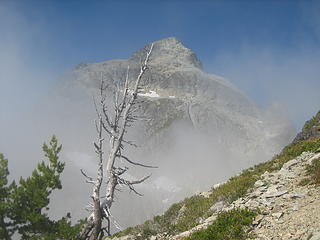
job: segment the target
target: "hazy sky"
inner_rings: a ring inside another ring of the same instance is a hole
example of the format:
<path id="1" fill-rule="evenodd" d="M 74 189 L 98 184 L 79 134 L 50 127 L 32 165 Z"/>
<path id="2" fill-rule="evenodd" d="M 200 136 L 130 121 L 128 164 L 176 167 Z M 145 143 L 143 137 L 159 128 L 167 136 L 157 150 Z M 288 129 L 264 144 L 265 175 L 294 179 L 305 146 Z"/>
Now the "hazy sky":
<path id="1" fill-rule="evenodd" d="M 208 0 L 183 0 L 179 1 L 169 0 L 104 1 L 58 0 L 0 0 L 0 79 L 1 83 L 0 112 L 2 121 L 8 121 L 16 116 L 16 112 L 27 111 L 30 106 L 38 101 L 47 93 L 61 75 L 80 62 L 93 62 L 126 57 L 149 42 L 174 35 L 187 46 L 195 51 L 202 62 L 206 71 L 224 76 L 246 93 L 260 105 L 265 106 L 275 103 L 282 105 L 297 126 L 301 127 L 302 123 L 320 109 L 320 78 L 320 1 L 277 0 L 273 1 L 253 0 L 220 1 Z"/>
<path id="2" fill-rule="evenodd" d="M 262 107 L 276 106 L 286 113 L 298 128 L 320 109 L 320 1 L 270 0 L 179 0 L 117 0 L 113 1 L 63 0 L 0 0 L 0 149 L 10 161 L 10 170 L 14 176 L 29 175 L 42 153 L 39 145 L 55 132 L 64 146 L 64 154 L 78 164 L 88 165 L 92 153 L 91 144 L 94 137 L 94 128 L 87 128 L 93 121 L 85 109 L 90 109 L 91 105 L 86 107 L 77 102 L 77 106 L 68 107 L 68 103 L 63 101 L 64 108 L 46 106 L 39 113 L 38 103 L 43 103 L 46 96 L 50 93 L 60 77 L 80 62 L 97 62 L 113 59 L 126 58 L 149 42 L 172 36 L 177 38 L 194 51 L 202 62 L 205 71 L 225 77 Z M 64 184 L 64 189 L 81 192 L 77 196 L 84 193 L 74 186 L 82 179 L 78 168 L 73 168 L 68 162 Z M 83 152 L 79 155 L 70 146 L 72 142 Z M 74 207 L 79 215 L 78 206 L 70 197 L 69 205 Z M 78 120 L 78 117 L 85 111 L 86 116 Z M 216 164 L 210 157 L 211 164 Z M 214 168 L 222 173 L 221 169 Z"/>

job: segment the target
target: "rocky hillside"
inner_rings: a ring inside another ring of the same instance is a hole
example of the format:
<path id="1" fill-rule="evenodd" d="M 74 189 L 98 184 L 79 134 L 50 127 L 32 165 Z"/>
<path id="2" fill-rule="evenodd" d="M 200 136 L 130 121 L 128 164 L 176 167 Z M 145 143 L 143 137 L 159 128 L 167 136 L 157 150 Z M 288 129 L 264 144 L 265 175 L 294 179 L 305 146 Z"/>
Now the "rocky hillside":
<path id="1" fill-rule="evenodd" d="M 279 171 L 271 172 L 266 171 L 248 192 L 245 196 L 238 199 L 229 204 L 223 201 L 216 202 L 210 209 L 214 213 L 210 217 L 203 220 L 201 224 L 189 230 L 168 239 L 183 239 L 202 229 L 208 228 L 218 217 L 223 212 L 229 212 L 235 209 L 250 209 L 256 212 L 259 208 L 259 214 L 255 216 L 250 227 L 246 230 L 257 240 L 282 239 L 311 239 L 313 240 L 320 239 L 320 202 L 319 187 L 314 185 L 304 185 L 305 181 L 309 179 L 307 170 L 316 159 L 320 163 L 320 153 L 316 152 L 304 152 L 296 158 L 285 163 Z M 201 194 L 210 196 L 211 192 Z M 161 237 L 154 237 L 154 239 L 161 239 Z"/>
<path id="2" fill-rule="evenodd" d="M 136 240 L 145 239 L 160 240 L 164 239 L 177 240 L 183 239 L 190 240 L 235 239 L 254 239 L 258 240 L 281 239 L 291 239 L 316 240 L 320 239 L 320 184 L 320 138 L 314 136 L 289 145 L 270 161 L 255 166 L 230 179 L 225 183 L 214 186 L 211 191 L 201 193 L 175 204 L 161 216 L 157 216 L 141 225 L 131 228 L 115 235 L 112 239 L 123 240 Z M 317 126 L 317 121 L 308 121 L 305 125 L 303 131 L 309 126 Z"/>
<path id="3" fill-rule="evenodd" d="M 251 153 L 260 151 L 268 154 L 277 152 L 289 141 L 294 131 L 290 128 L 290 124 L 278 114 L 272 114 L 261 109 L 240 91 L 228 81 L 218 76 L 204 72 L 200 61 L 194 52 L 186 47 L 175 38 L 167 38 L 155 42 L 150 62 L 150 73 L 142 80 L 140 96 L 144 101 L 141 107 L 141 113 L 151 119 L 144 124 L 144 141 L 151 144 L 151 150 L 154 146 L 165 145 L 164 149 L 168 150 L 174 141 L 170 133 L 176 125 L 182 123 L 189 128 L 213 137 L 215 141 L 222 144 L 236 153 L 242 152 Z M 66 88 L 72 89 L 79 86 L 89 92 L 96 92 L 102 78 L 106 80 L 111 94 L 119 84 L 123 83 L 126 73 L 127 67 L 130 66 L 130 74 L 131 80 L 135 78 L 140 67 L 140 63 L 150 45 L 150 43 L 135 53 L 127 60 L 113 60 L 97 63 L 82 63 L 75 67 L 72 72 L 73 77 L 68 80 Z"/>

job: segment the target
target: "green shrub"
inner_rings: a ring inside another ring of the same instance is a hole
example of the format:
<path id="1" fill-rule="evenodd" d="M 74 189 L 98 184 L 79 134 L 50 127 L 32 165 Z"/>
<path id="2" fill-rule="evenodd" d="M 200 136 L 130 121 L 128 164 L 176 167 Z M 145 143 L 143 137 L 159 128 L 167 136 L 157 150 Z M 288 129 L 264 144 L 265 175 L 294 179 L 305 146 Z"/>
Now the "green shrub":
<path id="1" fill-rule="evenodd" d="M 244 209 L 235 209 L 228 212 L 224 212 L 220 213 L 215 221 L 206 229 L 195 232 L 189 237 L 184 240 L 230 240 L 241 240 L 248 239 L 249 235 L 246 231 L 247 228 L 251 226 L 252 222 L 257 214 L 257 211 L 255 211 Z"/>
<path id="2" fill-rule="evenodd" d="M 122 231 L 116 233 L 111 236 L 111 238 L 113 238 L 120 237 L 132 234 L 138 233 L 137 228 L 137 226 L 133 227 L 129 227 Z"/>
<path id="3" fill-rule="evenodd" d="M 313 160 L 311 165 L 306 167 L 307 173 L 309 176 L 310 183 L 315 184 L 320 184 L 320 158 L 318 158 Z"/>
<path id="4" fill-rule="evenodd" d="M 309 151 L 313 152 L 317 151 L 320 147 L 320 138 L 313 138 L 315 139 L 310 139 L 306 140 L 293 144 L 290 145 L 284 148 L 282 152 L 277 156 L 276 157 L 276 161 L 280 163 L 281 165 L 280 169 L 284 163 L 291 159 L 295 158 L 301 154 L 302 152 Z"/>
<path id="5" fill-rule="evenodd" d="M 308 131 L 309 130 L 313 127 L 316 126 L 320 126 L 320 110 L 317 114 L 305 123 L 302 130 L 304 131 Z"/>
<path id="6" fill-rule="evenodd" d="M 305 186 L 309 184 L 311 180 L 309 179 L 311 178 L 304 178 L 300 181 L 299 185 L 301 186 Z"/>
<path id="7" fill-rule="evenodd" d="M 214 203 L 213 199 L 204 197 L 199 195 L 196 195 L 189 198 L 187 198 L 183 201 L 185 208 L 182 215 L 180 216 L 175 225 L 171 227 L 169 232 L 173 232 L 176 233 L 185 231 L 195 226 L 196 226 L 200 219 L 202 217 L 207 213 L 209 209 L 213 204 Z"/>
<path id="8" fill-rule="evenodd" d="M 154 230 L 151 224 L 150 225 L 151 221 L 147 221 L 144 225 L 143 223 L 140 233 L 140 236 L 136 239 L 139 240 L 144 240 L 149 238 L 150 236 L 155 235 L 157 234 L 156 230 Z"/>

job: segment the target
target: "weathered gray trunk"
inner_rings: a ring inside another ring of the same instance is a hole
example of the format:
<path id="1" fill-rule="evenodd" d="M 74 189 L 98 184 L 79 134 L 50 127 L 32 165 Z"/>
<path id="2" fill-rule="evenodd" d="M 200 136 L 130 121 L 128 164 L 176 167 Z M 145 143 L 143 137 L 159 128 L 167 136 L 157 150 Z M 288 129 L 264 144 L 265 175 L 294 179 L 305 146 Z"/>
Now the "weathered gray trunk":
<path id="1" fill-rule="evenodd" d="M 93 184 L 93 191 L 91 196 L 93 201 L 93 210 L 83 227 L 78 239 L 81 240 L 93 240 L 102 239 L 104 233 L 102 226 L 103 219 L 106 219 L 108 224 L 106 228 L 107 235 L 110 235 L 110 229 L 111 215 L 110 211 L 114 198 L 116 186 L 119 184 L 127 185 L 132 190 L 137 193 L 134 189 L 133 185 L 138 184 L 146 180 L 150 176 L 148 176 L 136 181 L 129 181 L 124 179 L 121 175 L 127 171 L 127 168 L 116 167 L 115 165 L 117 158 L 124 158 L 130 163 L 136 165 L 144 166 L 145 165 L 135 163 L 127 158 L 122 156 L 121 151 L 124 142 L 123 138 L 128 126 L 128 122 L 133 122 L 136 117 L 132 116 L 131 109 L 137 98 L 139 84 L 142 77 L 148 67 L 147 66 L 148 60 L 152 51 L 153 44 L 147 53 L 146 57 L 134 85 L 134 89 L 130 92 L 128 81 L 129 67 L 127 74 L 126 81 L 123 92 L 123 97 L 119 104 L 118 99 L 120 92 L 116 93 L 115 108 L 115 113 L 114 120 L 111 121 L 106 109 L 105 97 L 104 94 L 105 88 L 102 81 L 100 88 L 100 110 L 99 112 L 96 104 L 96 109 L 99 121 L 96 125 L 98 136 L 98 143 L 94 143 L 95 149 L 99 159 L 97 174 L 97 176 L 95 180 L 82 172 L 87 179 L 87 182 Z M 104 142 L 103 132 L 107 133 L 110 137 L 109 146 L 109 154 L 106 160 L 106 166 L 103 170 L 103 140 Z M 101 193 L 101 186 L 105 175 L 107 185 L 105 191 L 105 199 L 100 203 Z"/>

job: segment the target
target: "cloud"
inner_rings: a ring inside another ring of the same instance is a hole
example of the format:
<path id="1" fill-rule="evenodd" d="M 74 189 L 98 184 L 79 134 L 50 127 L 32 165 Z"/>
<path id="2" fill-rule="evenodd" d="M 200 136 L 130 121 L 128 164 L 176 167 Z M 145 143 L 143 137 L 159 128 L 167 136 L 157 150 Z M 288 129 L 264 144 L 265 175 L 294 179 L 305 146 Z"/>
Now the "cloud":
<path id="1" fill-rule="evenodd" d="M 289 52 L 285 50 L 267 46 L 251 45 L 250 46 L 245 44 L 237 51 L 230 52 L 226 51 L 221 52 L 214 57 L 209 68 L 212 72 L 217 73 L 227 78 L 246 93 L 259 104 L 266 107 L 274 103 L 281 104 L 285 110 L 294 121 L 297 128 L 301 128 L 302 124 L 320 109 L 320 96 L 318 92 L 320 88 L 320 69 L 318 64 L 320 61 L 320 50 L 319 46 L 301 42 L 294 51 Z"/>
<path id="2" fill-rule="evenodd" d="M 52 82 L 53 77 L 49 70 L 35 63 L 40 59 L 34 59 L 33 56 L 36 56 L 31 46 L 37 45 L 40 36 L 46 36 L 46 32 L 40 23 L 29 21 L 14 3 L 9 1 L 1 1 L 0 4 L 0 55 L 0 77 L 1 87 L 6 90 L 1 92 L 0 101 L 2 114 L 1 115 L 1 121 L 11 121 L 17 117 L 17 113 L 23 113 L 46 94 Z M 47 62 L 47 59 L 41 59 L 42 62 Z"/>

